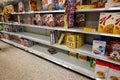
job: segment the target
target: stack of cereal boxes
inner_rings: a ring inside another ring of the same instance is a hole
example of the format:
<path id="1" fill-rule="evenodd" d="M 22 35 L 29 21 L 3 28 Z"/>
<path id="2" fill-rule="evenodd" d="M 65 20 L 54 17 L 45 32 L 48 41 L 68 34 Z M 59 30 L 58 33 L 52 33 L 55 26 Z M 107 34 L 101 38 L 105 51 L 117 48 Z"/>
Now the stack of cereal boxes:
<path id="1" fill-rule="evenodd" d="M 120 34 L 120 13 L 118 12 L 114 12 L 116 13 L 100 13 L 100 17 L 99 21 L 98 32 L 105 33 L 110 33 L 113 34 L 111 33 L 116 34 Z"/>
<path id="2" fill-rule="evenodd" d="M 65 38 L 65 42 L 67 47 L 73 49 L 80 48 L 84 43 L 84 35 L 82 34 L 68 33 L 67 34 Z"/>
<path id="3" fill-rule="evenodd" d="M 95 72 L 96 80 L 120 80 L 120 66 L 118 65 L 107 62 L 100 60 L 96 60 Z"/>

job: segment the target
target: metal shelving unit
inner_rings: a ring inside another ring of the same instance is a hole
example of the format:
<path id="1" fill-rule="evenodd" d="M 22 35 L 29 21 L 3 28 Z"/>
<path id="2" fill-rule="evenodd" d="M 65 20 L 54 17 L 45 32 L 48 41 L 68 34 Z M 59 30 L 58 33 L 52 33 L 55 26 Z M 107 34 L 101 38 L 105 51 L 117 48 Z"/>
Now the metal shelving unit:
<path id="1" fill-rule="evenodd" d="M 64 10 L 55 10 L 51 11 L 37 11 L 25 12 L 16 12 L 12 13 L 13 15 L 17 14 L 21 15 L 19 14 L 31 14 L 44 13 L 64 13 L 66 11 Z"/>
<path id="2" fill-rule="evenodd" d="M 74 11 L 76 12 L 99 12 L 112 11 L 119 11 L 120 9 L 120 8 L 93 8 L 91 9 L 82 9 Z"/>
<path id="3" fill-rule="evenodd" d="M 14 25 L 28 27 L 38 28 L 42 29 L 55 30 L 63 31 L 72 32 L 82 33 L 86 34 L 97 35 L 103 36 L 114 37 L 118 37 L 119 39 L 120 35 L 116 34 L 102 33 L 96 31 L 92 32 L 88 32 L 83 30 L 83 28 L 70 28 L 66 29 L 63 27 L 56 27 L 58 26 L 54 27 L 42 26 L 35 25 L 25 24 L 11 23 L 6 23 L 0 22 L 0 24 Z"/>
<path id="4" fill-rule="evenodd" d="M 8 40 L 2 39 L 2 41 L 6 42 L 15 46 L 23 49 L 33 53 L 37 55 L 42 57 L 51 61 L 67 68 L 73 70 L 77 72 L 82 73 L 85 75 L 89 75 L 88 76 L 95 79 L 94 70 L 95 69 L 91 68 L 90 69 L 89 62 L 78 60 L 74 58 L 67 56 L 67 54 L 61 52 L 57 52 L 57 54 L 52 55 L 47 51 L 49 48 L 49 47 L 41 45 L 36 45 L 32 47 L 26 47 L 16 43 Z"/>
<path id="5" fill-rule="evenodd" d="M 87 56 L 93 57 L 97 59 L 99 59 L 112 63 L 119 65 L 120 65 L 120 63 L 109 59 L 108 58 L 107 56 L 102 56 L 93 54 L 92 51 L 92 45 L 90 45 L 86 44 L 81 47 L 82 48 L 76 49 L 71 49 L 67 47 L 64 45 L 56 45 L 58 44 L 51 45 L 50 42 L 50 37 L 49 36 L 45 36 L 32 33 L 28 33 L 24 32 L 20 33 L 16 33 L 10 32 L 2 31 L 0 32 L 12 35 L 16 35 L 17 36 L 26 38 L 36 42 L 38 42 L 42 44 L 49 45 L 47 46 L 55 47 L 60 49 L 69 51 L 77 53 L 86 55 Z"/>
<path id="6" fill-rule="evenodd" d="M 108 59 L 108 57 L 106 56 L 102 56 L 93 54 L 92 51 L 92 45 L 84 44 L 81 48 L 77 49 L 71 49 L 65 46 L 64 44 L 62 45 L 53 44 L 52 46 L 50 43 L 50 38 L 49 36 L 37 34 L 29 32 L 22 32 L 16 33 L 10 32 L 2 31 L 0 32 L 12 35 L 16 35 L 16 36 L 25 38 L 36 42 L 40 43 L 39 45 L 35 45 L 32 47 L 26 47 L 20 44 L 10 41 L 11 40 L 2 39 L 2 41 L 9 43 L 15 46 L 23 49 L 27 51 L 31 52 L 36 55 L 40 56 L 53 62 L 70 69 L 83 74 L 95 79 L 94 69 L 89 67 L 89 62 L 85 61 L 81 61 L 74 58 L 69 57 L 64 53 L 66 52 L 58 52 L 58 53 L 53 55 L 49 54 L 47 50 L 51 47 L 54 47 L 56 49 L 60 49 L 64 51 L 69 51 L 81 54 L 92 57 L 98 59 L 102 60 L 115 64 L 120 65 L 120 62 L 118 62 Z M 93 35 L 103 36 L 114 37 L 120 38 L 120 35 L 114 34 L 100 33 L 96 31 L 94 32 L 87 32 L 85 31 L 81 28 L 70 28 L 66 29 L 62 27 L 53 27 L 41 26 L 26 24 L 18 24 L 18 22 L 12 23 L 0 22 L 0 24 L 12 25 L 19 26 L 23 26 L 27 28 L 43 29 L 50 30 L 56 30 L 68 32 L 74 32 L 86 34 Z M 97 13 L 102 12 L 119 11 L 120 9 L 120 8 L 99 8 L 95 9 L 83 9 L 74 11 L 77 13 L 77 12 L 86 13 L 93 12 Z M 17 15 L 32 14 L 47 14 L 45 13 L 49 14 L 54 13 L 52 14 L 59 13 L 63 13 L 66 11 L 64 10 L 55 10 L 53 11 L 39 11 L 23 12 L 15 12 L 11 14 L 13 15 Z M 12 4 L 12 2 L 14 2 L 13 4 L 17 3 L 21 0 L 12 0 L 14 1 L 10 1 L 6 4 Z M 2 15 L 1 12 L 0 15 Z"/>

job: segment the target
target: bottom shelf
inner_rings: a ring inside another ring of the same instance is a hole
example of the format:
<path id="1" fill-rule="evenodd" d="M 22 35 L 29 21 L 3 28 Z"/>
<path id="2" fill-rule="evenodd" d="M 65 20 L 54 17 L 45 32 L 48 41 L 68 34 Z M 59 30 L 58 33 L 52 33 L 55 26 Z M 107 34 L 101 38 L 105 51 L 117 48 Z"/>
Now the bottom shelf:
<path id="1" fill-rule="evenodd" d="M 77 72 L 83 74 L 87 76 L 95 79 L 94 70 L 95 69 L 91 68 L 90 69 L 89 62 L 76 59 L 76 58 L 69 57 L 66 53 L 65 51 L 62 51 L 58 49 L 57 50 L 56 48 L 57 52 L 56 54 L 50 54 L 48 51 L 48 50 L 50 47 L 49 46 L 41 45 L 42 44 L 35 45 L 32 47 L 26 47 L 20 44 L 18 44 L 9 40 L 3 39 L 1 40 L 8 43 L 9 43 L 15 46 L 23 49 L 29 51 L 27 52 L 32 52 L 34 54 L 42 57 L 49 60 L 62 66 L 68 68 Z"/>

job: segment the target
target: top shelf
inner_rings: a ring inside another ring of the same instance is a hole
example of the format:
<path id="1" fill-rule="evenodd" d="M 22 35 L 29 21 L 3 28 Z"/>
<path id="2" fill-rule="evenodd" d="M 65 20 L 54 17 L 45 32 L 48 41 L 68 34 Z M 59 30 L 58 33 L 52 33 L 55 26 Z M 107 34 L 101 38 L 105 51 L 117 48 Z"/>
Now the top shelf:
<path id="1" fill-rule="evenodd" d="M 64 13 L 66 11 L 64 10 L 55 10 L 51 11 L 37 11 L 25 12 L 16 12 L 12 13 L 13 15 L 16 14 L 28 14 L 41 13 Z"/>
<path id="2" fill-rule="evenodd" d="M 120 10 L 120 6 L 119 8 L 98 8 L 88 9 L 84 9 L 76 10 L 76 12 L 94 12 L 107 11 L 119 11 Z"/>
<path id="3" fill-rule="evenodd" d="M 74 11 L 76 12 L 94 12 L 107 11 L 116 11 L 120 10 L 120 8 L 108 8 L 110 9 L 102 8 L 96 8 L 92 9 L 84 9 Z M 23 12 L 16 12 L 12 13 L 13 15 L 18 14 L 29 14 L 42 13 L 64 13 L 66 11 L 64 10 L 55 10 L 51 11 L 37 11 Z"/>

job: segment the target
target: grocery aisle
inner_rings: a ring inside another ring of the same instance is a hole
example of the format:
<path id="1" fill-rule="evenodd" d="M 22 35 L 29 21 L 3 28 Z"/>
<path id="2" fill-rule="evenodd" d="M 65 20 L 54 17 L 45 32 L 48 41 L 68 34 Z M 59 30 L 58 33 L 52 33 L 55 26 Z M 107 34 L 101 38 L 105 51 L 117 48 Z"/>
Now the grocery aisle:
<path id="1" fill-rule="evenodd" d="M 45 60 L 28 53 L 12 46 L 7 44 L 3 42 L 0 42 L 0 47 L 4 48 L 2 49 L 4 50 L 0 51 L 0 80 L 90 80 L 80 75 L 68 70 L 61 67 L 57 65 Z"/>

